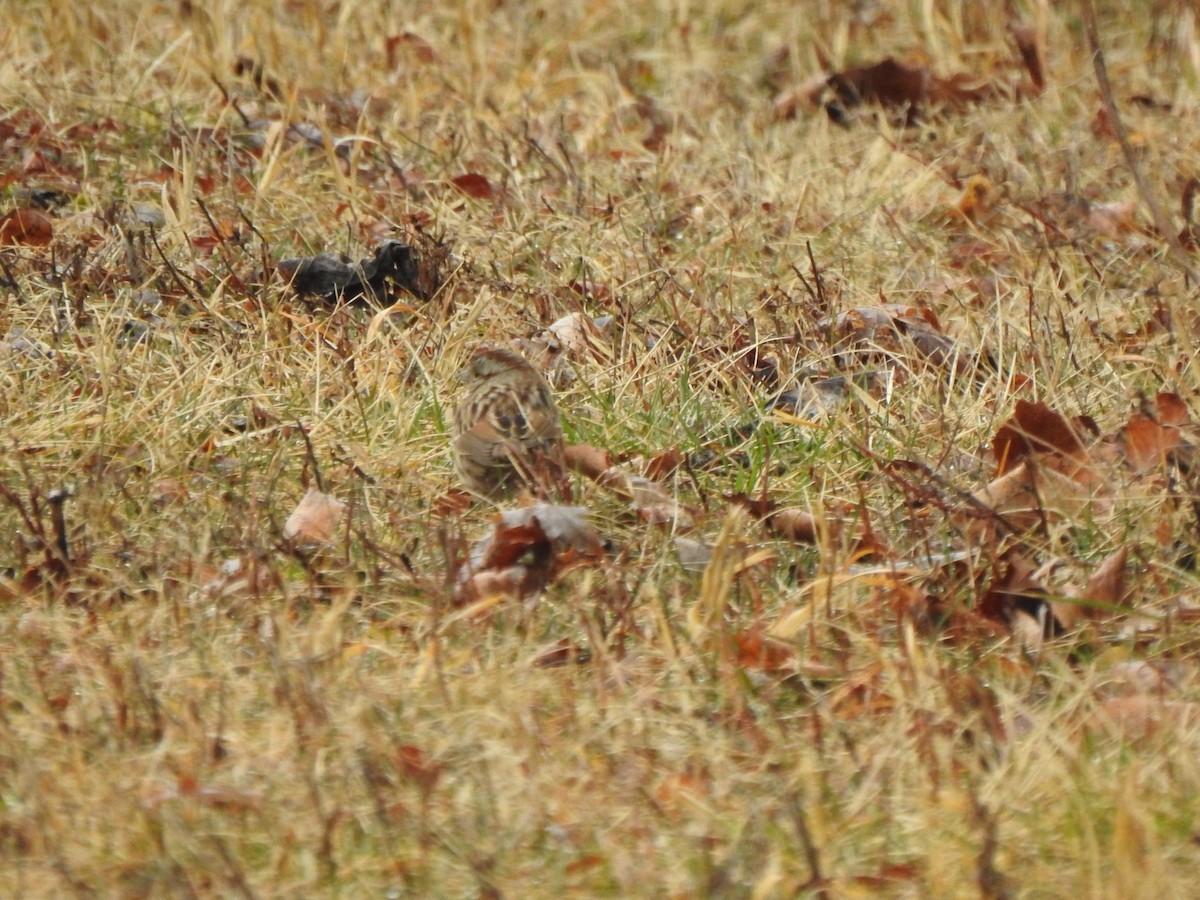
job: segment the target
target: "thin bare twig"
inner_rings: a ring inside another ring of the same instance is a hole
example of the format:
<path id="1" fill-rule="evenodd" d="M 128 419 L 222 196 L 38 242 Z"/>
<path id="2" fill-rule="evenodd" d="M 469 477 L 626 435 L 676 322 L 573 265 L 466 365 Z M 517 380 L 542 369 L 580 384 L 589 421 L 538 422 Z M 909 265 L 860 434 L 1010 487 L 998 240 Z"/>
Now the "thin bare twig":
<path id="1" fill-rule="evenodd" d="M 315 482 L 319 491 L 325 493 L 326 489 L 319 465 L 309 434 L 303 424 L 297 419 L 295 423 L 300 433 L 305 445 L 306 455 L 312 470 Z"/>

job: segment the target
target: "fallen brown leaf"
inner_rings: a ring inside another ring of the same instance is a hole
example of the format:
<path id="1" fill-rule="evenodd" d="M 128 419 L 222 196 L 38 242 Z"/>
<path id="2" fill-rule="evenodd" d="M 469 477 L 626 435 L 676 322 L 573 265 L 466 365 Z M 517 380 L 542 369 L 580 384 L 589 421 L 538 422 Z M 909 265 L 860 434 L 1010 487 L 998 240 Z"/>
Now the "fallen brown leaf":
<path id="1" fill-rule="evenodd" d="M 197 585 L 197 589 L 188 599 L 192 602 L 223 600 L 240 600 L 254 597 L 269 589 L 275 583 L 276 575 L 268 564 L 253 557 L 241 558 L 234 557 L 226 560 L 218 566 L 202 566 L 183 579 Z"/>
<path id="2" fill-rule="evenodd" d="M 1154 402 L 1158 420 L 1161 424 L 1169 426 L 1177 426 L 1182 425 L 1189 421 L 1190 413 L 1187 404 L 1177 393 L 1167 392 L 1162 392 L 1156 395 Z"/>
<path id="3" fill-rule="evenodd" d="M 1058 453 L 1083 463 L 1086 456 L 1079 430 L 1064 417 L 1043 403 L 1018 400 L 1012 417 L 999 429 L 992 443 L 992 451 L 997 463 L 997 474 L 1002 475 L 1014 469 L 1027 457 L 1035 453 Z"/>
<path id="4" fill-rule="evenodd" d="M 588 520 L 588 509 L 543 503 L 502 511 L 494 523 L 492 532 L 473 546 L 468 558 L 460 567 L 455 586 L 455 598 L 460 604 L 497 598 L 519 598 L 533 596 L 573 567 L 594 562 L 604 553 L 599 536 Z"/>
<path id="5" fill-rule="evenodd" d="M 428 753 L 416 745 L 402 744 L 396 748 L 395 759 L 397 772 L 408 780 L 415 783 L 425 790 L 431 790 L 440 778 L 443 771 L 443 765 L 431 759 Z"/>
<path id="6" fill-rule="evenodd" d="M 1136 413 L 1117 434 L 1118 444 L 1128 464 L 1135 472 L 1142 473 L 1159 468 L 1165 464 L 1170 453 L 1181 444 L 1182 438 L 1178 429 L 1171 426 L 1165 426 L 1144 413 Z"/>
<path id="7" fill-rule="evenodd" d="M 496 192 L 489 180 L 484 176 L 478 173 L 467 173 L 450 179 L 451 183 L 463 194 L 476 199 L 491 199 L 495 196 Z"/>
<path id="8" fill-rule="evenodd" d="M 612 460 L 607 451 L 595 446 L 583 444 L 574 444 L 564 447 L 564 456 L 566 464 L 570 469 L 592 480 L 598 480 L 612 465 Z"/>
<path id="9" fill-rule="evenodd" d="M 927 106 L 941 106 L 951 109 L 959 109 L 967 105 L 995 98 L 1017 90 L 968 73 L 958 73 L 945 77 L 937 76 L 925 65 L 900 61 L 890 57 L 875 63 L 849 67 L 830 76 L 827 81 L 842 108 L 851 109 L 864 103 L 876 103 L 885 108 L 907 110 L 909 123 Z"/>
<path id="10" fill-rule="evenodd" d="M 645 477 L 654 481 L 660 481 L 675 472 L 682 464 L 685 458 L 683 453 L 677 448 L 671 448 L 653 457 L 646 463 L 644 471 Z"/>
<path id="11" fill-rule="evenodd" d="M 334 531 L 345 508 L 345 503 L 320 491 L 315 487 L 310 487 L 295 509 L 284 524 L 282 535 L 285 540 L 300 543 L 327 543 L 332 539 Z"/>
<path id="12" fill-rule="evenodd" d="M 587 854 L 576 858 L 569 863 L 564 867 L 564 874 L 570 876 L 578 875 L 606 864 L 608 860 L 603 856 L 596 854 Z"/>
<path id="13" fill-rule="evenodd" d="M 0 245 L 49 246 L 53 237 L 53 221 L 44 213 L 34 208 L 22 207 L 14 210 L 0 218 Z"/>
<path id="14" fill-rule="evenodd" d="M 1048 591 L 1038 579 L 1038 574 L 1022 554 L 1013 551 L 1006 556 L 1004 569 L 993 581 L 991 586 L 978 603 L 977 611 L 987 618 L 1013 627 L 1017 613 L 1023 613 L 1035 622 L 1041 622 L 1047 610 Z"/>
<path id="15" fill-rule="evenodd" d="M 662 525 L 673 525 L 677 530 L 687 531 L 694 527 L 694 516 L 691 510 L 675 498 L 668 489 L 658 482 L 633 474 L 618 466 L 612 466 L 597 480 L 599 484 L 628 500 L 641 519 L 649 524 Z"/>
<path id="16" fill-rule="evenodd" d="M 440 61 L 438 55 L 430 43 L 420 36 L 410 31 L 405 31 L 400 34 L 387 37 L 385 47 L 388 69 L 395 69 L 400 61 L 400 56 L 402 52 L 418 62 L 425 64 L 432 64 Z"/>
<path id="17" fill-rule="evenodd" d="M 766 498 L 755 499 L 741 492 L 723 495 L 725 500 L 747 510 L 750 514 L 764 523 L 768 530 L 777 536 L 801 544 L 814 544 L 818 542 L 821 532 L 821 524 L 812 513 L 796 508 L 778 508 L 774 502 Z"/>
<path id="18" fill-rule="evenodd" d="M 1136 223 L 1134 217 L 1138 204 L 1136 200 L 1094 204 L 1089 207 L 1087 225 L 1095 234 L 1106 237 L 1116 237 L 1130 233 L 1136 229 Z"/>
<path id="19" fill-rule="evenodd" d="M 1152 738 L 1165 728 L 1195 728 L 1200 722 L 1200 703 L 1170 700 L 1146 694 L 1137 694 L 1129 696 L 1109 698 L 1101 702 L 1084 724 L 1085 732 L 1099 732 L 1137 742 L 1142 742 Z"/>
<path id="20" fill-rule="evenodd" d="M 1044 462 L 1055 462 L 1055 457 L 1044 460 L 1028 460 L 971 494 L 971 502 L 961 510 L 967 515 L 977 515 L 978 508 L 982 506 L 1001 516 L 1008 526 L 1020 530 L 1035 526 L 1046 516 L 1071 518 L 1081 515 L 1091 505 L 1097 510 L 1104 508 L 1104 501 L 1083 484 Z"/>
<path id="21" fill-rule="evenodd" d="M 589 358 L 604 360 L 611 357 L 611 351 L 603 341 L 602 330 L 595 319 L 579 311 L 567 314 L 545 328 L 558 342 L 562 350 L 579 360 Z M 606 316 L 605 321 L 612 322 Z"/>
<path id="22" fill-rule="evenodd" d="M 779 536 L 796 543 L 805 544 L 817 544 L 821 530 L 819 521 L 815 516 L 805 510 L 793 508 L 784 508 L 775 511 L 767 519 L 768 527 Z"/>
<path id="23" fill-rule="evenodd" d="M 732 636 L 736 649 L 736 660 L 739 668 L 775 672 L 790 670 L 794 667 L 795 648 L 791 645 L 769 636 L 761 629 L 749 628 Z"/>
<path id="24" fill-rule="evenodd" d="M 997 191 L 988 178 L 980 173 L 970 177 L 964 187 L 961 197 L 948 211 L 950 219 L 964 220 L 974 224 L 981 224 L 989 218 L 994 208 L 997 197 Z"/>
<path id="25" fill-rule="evenodd" d="M 1103 617 L 1110 614 L 1124 603 L 1126 590 L 1126 567 L 1129 545 L 1123 545 L 1100 564 L 1089 578 L 1086 585 L 1080 590 L 1068 592 L 1069 599 L 1050 601 L 1050 607 L 1056 619 L 1064 630 L 1069 630 L 1085 619 Z"/>

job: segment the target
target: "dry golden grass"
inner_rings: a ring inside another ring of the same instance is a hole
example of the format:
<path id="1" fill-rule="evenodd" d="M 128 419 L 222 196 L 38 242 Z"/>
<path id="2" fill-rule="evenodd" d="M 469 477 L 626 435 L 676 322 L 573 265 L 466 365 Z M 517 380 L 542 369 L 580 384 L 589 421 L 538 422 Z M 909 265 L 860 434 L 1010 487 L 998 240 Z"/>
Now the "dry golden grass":
<path id="1" fill-rule="evenodd" d="M 425 3 L 119 3 L 14 3 L 0 9 L 0 160 L 6 213 L 39 189 L 58 191 L 51 246 L 0 246 L 0 633 L 0 889 L 5 896 L 1032 896 L 1190 897 L 1200 861 L 1196 695 L 1196 508 L 1187 471 L 1148 481 L 1114 473 L 1104 504 L 967 555 L 965 574 L 935 561 L 965 544 L 961 524 L 884 473 L 886 459 L 918 460 L 962 495 L 988 483 L 987 445 L 1020 396 L 1117 430 L 1144 397 L 1166 389 L 1197 405 L 1195 292 L 1140 208 L 1133 233 L 1055 232 L 1034 214 L 1051 194 L 1107 204 L 1140 199 L 1119 144 L 1091 127 L 1101 104 L 1075 5 L 1029 4 L 1023 16 L 1044 34 L 1049 82 L 1042 96 L 998 99 L 907 128 L 868 107 L 848 129 L 809 107 L 782 119 L 774 103 L 822 70 L 894 55 L 1002 81 L 1023 79 L 999 4 L 961 2 Z M 680 563 L 671 529 L 642 524 L 623 501 L 588 483 L 578 491 L 610 549 L 602 564 L 573 571 L 533 602 L 502 602 L 473 617 L 453 605 L 453 562 L 490 521 L 487 508 L 443 518 L 437 502 L 454 484 L 446 436 L 457 371 L 477 343 L 528 337 L 572 311 L 612 317 L 602 354 L 576 357 L 558 396 L 571 439 L 624 455 L 711 449 L 716 462 L 669 478 L 714 554 L 701 575 Z M 1107 2 L 1099 20 L 1110 74 L 1148 182 L 1174 216 L 1198 154 L 1200 48 L 1189 4 L 1162 0 L 1135 14 Z M 1127 544 L 1133 611 L 1051 642 L 986 631 L 949 634 L 906 606 L 938 593 L 944 608 L 976 609 L 1004 550 L 1015 545 L 1039 563 L 1060 559 L 1055 590 L 1083 584 L 1102 559 Z M 382 235 L 414 240 L 441 236 L 450 252 L 441 293 L 388 313 L 303 300 L 261 272 L 265 261 L 331 251 L 362 259 Z M 956 374 L 922 359 L 905 340 L 864 361 L 837 354 L 817 323 L 828 315 L 884 302 L 930 308 L 964 353 L 990 353 L 994 366 Z M 746 362 L 755 346 L 776 360 L 784 388 L 805 374 L 888 370 L 817 424 L 774 417 Z M 280 528 L 314 478 L 300 422 L 330 493 L 348 504 L 332 546 L 289 550 Z M 777 540 L 722 497 L 742 490 L 844 525 L 805 547 Z M 993 217 L 973 224 L 947 217 L 969 179 L 982 173 L 996 190 Z M 854 558 L 863 517 L 889 553 L 875 563 Z M 451 179 L 483 174 L 494 195 L 466 197 Z M 65 517 L 68 555 L 55 550 L 54 509 Z M 1166 671 L 1147 695 L 1122 683 Z M 763 658 L 747 648 L 775 629 Z"/>

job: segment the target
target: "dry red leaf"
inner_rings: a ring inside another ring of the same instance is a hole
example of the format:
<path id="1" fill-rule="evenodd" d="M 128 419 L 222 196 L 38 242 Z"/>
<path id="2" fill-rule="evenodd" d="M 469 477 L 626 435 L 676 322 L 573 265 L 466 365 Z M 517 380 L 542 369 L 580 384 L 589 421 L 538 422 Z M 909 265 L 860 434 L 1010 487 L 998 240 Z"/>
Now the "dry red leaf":
<path id="1" fill-rule="evenodd" d="M 770 672 L 777 672 L 794 669 L 795 650 L 792 646 L 769 636 L 761 628 L 751 628 L 734 635 L 737 665 L 742 669 L 752 669 Z"/>
<path id="2" fill-rule="evenodd" d="M 439 61 L 438 55 L 430 43 L 418 35 L 410 31 L 406 31 L 398 35 L 389 36 L 385 42 L 385 50 L 388 68 L 395 69 L 399 61 L 401 53 L 405 53 L 417 61 L 424 64 L 431 64 Z"/>
<path id="3" fill-rule="evenodd" d="M 240 225 L 232 220 L 225 218 L 215 223 L 215 230 L 210 227 L 206 234 L 190 237 L 190 244 L 196 249 L 203 252 L 211 252 L 219 245 L 234 241 L 240 236 Z"/>
<path id="4" fill-rule="evenodd" d="M 230 558 L 221 563 L 219 567 L 199 566 L 193 571 L 187 572 L 182 580 L 196 584 L 198 595 L 208 599 L 230 599 L 237 600 L 257 596 L 272 586 L 276 576 L 270 566 L 250 555 L 246 558 Z"/>
<path id="5" fill-rule="evenodd" d="M 1032 389 L 1034 385 L 1034 381 L 1032 377 L 1022 372 L 1010 372 L 1008 379 L 1008 388 L 1010 392 L 1015 393 L 1021 391 L 1028 391 Z"/>
<path id="6" fill-rule="evenodd" d="M 1161 392 L 1155 398 L 1152 407 L 1143 403 L 1142 411 L 1133 415 L 1127 423 L 1115 434 L 1115 442 L 1131 468 L 1137 473 L 1145 473 L 1161 466 L 1178 450 L 1185 445 L 1184 436 L 1179 426 L 1188 424 L 1190 416 L 1186 403 L 1177 393 Z"/>
<path id="7" fill-rule="evenodd" d="M 467 196 L 478 199 L 492 199 L 496 193 L 490 181 L 484 176 L 478 173 L 467 173 L 450 179 L 451 183 L 460 191 Z"/>
<path id="8" fill-rule="evenodd" d="M 1091 122 L 1091 129 L 1094 135 L 1099 138 L 1110 140 L 1115 142 L 1118 138 L 1117 132 L 1108 109 L 1104 106 L 1100 106 L 1098 109 Z"/>
<path id="9" fill-rule="evenodd" d="M 435 499 L 432 508 L 432 514 L 437 518 L 451 518 L 461 515 L 474 506 L 475 500 L 474 496 L 467 491 L 457 488 L 450 488 Z"/>
<path id="10" fill-rule="evenodd" d="M 528 554 L 533 554 L 535 558 L 545 555 L 540 552 L 542 548 L 549 549 L 549 538 L 535 519 L 524 523 L 506 525 L 498 523 L 496 528 L 478 567 L 478 571 L 496 571 L 508 569 Z"/>
<path id="11" fill-rule="evenodd" d="M 486 571 L 469 574 L 460 580 L 455 589 L 455 602 L 461 604 L 477 600 L 487 600 L 493 598 L 519 598 L 531 596 L 543 589 L 549 583 L 545 568 L 539 568 L 517 565 L 510 568 L 498 571 Z"/>
<path id="12" fill-rule="evenodd" d="M 226 811 L 241 812 L 246 812 L 259 809 L 262 805 L 261 798 L 244 792 L 226 788 L 204 785 L 199 785 L 195 790 L 187 793 L 187 797 L 205 806 Z"/>
<path id="13" fill-rule="evenodd" d="M 424 791 L 431 791 L 441 777 L 443 770 L 443 766 L 430 759 L 427 753 L 416 745 L 404 744 L 396 747 L 395 758 L 397 771 L 406 779 L 415 783 Z"/>
<path id="14" fill-rule="evenodd" d="M 936 313 L 928 307 L 912 307 L 899 304 L 885 303 L 875 307 L 858 307 L 842 312 L 833 320 L 824 320 L 818 323 L 818 328 L 837 334 L 839 348 L 853 349 L 862 356 L 873 357 L 901 351 L 910 346 L 915 348 L 920 356 L 939 366 L 955 367 L 969 361 L 969 355 L 961 351 L 954 340 L 944 334 Z M 900 342 L 901 337 L 907 337 L 907 345 Z"/>
<path id="15" fill-rule="evenodd" d="M 820 525 L 816 517 L 808 511 L 794 508 L 785 508 L 775 511 L 767 520 L 768 528 L 781 537 L 799 544 L 817 544 L 820 532 Z"/>
<path id="16" fill-rule="evenodd" d="M 1043 403 L 1018 400 L 1013 415 L 999 430 L 993 440 L 992 450 L 997 463 L 997 474 L 1002 475 L 1011 471 L 1027 457 L 1035 453 L 1058 453 L 1083 463 L 1085 456 L 1084 445 L 1077 428 L 1064 417 Z"/>
<path id="17" fill-rule="evenodd" d="M 1170 392 L 1161 392 L 1155 396 L 1155 406 L 1158 420 L 1161 424 L 1171 426 L 1183 425 L 1189 420 L 1190 414 L 1186 403 L 1178 394 Z"/>
<path id="18" fill-rule="evenodd" d="M 696 772 L 672 772 L 664 776 L 654 793 L 655 800 L 668 811 L 675 815 L 682 808 L 690 807 L 705 799 L 709 793 L 708 782 L 700 777 Z"/>
<path id="19" fill-rule="evenodd" d="M 925 867 L 920 863 L 886 863 L 881 865 L 878 872 L 872 875 L 859 875 L 851 876 L 848 880 L 857 885 L 875 891 L 885 891 L 901 882 L 914 881 L 923 878 L 925 873 Z"/>
<path id="20" fill-rule="evenodd" d="M 0 218 L 0 245 L 48 246 L 52 242 L 53 232 L 53 222 L 45 213 L 33 208 L 23 207 L 14 210 Z"/>
<path id="21" fill-rule="evenodd" d="M 1129 549 L 1127 545 L 1123 545 L 1100 564 L 1089 579 L 1080 596 L 1099 606 L 1111 608 L 1121 605 L 1126 600 L 1126 566 Z"/>
<path id="22" fill-rule="evenodd" d="M 1184 222 L 1184 226 L 1177 236 L 1180 243 L 1185 249 L 1193 250 L 1200 246 L 1200 236 L 1194 218 L 1194 208 L 1196 196 L 1200 189 L 1200 179 L 1192 176 L 1184 182 L 1180 202 L 1182 218 Z"/>
<path id="23" fill-rule="evenodd" d="M 945 78 L 934 75 L 927 66 L 902 62 L 890 57 L 872 64 L 850 67 L 829 77 L 828 82 L 843 103 L 850 108 L 864 102 L 873 102 L 888 108 L 918 110 L 931 104 L 957 108 L 999 96 L 1002 91 L 996 84 L 967 73 L 958 73 Z"/>
<path id="24" fill-rule="evenodd" d="M 910 329 L 923 327 L 940 333 L 942 329 L 936 313 L 928 307 L 915 307 L 902 304 L 883 303 L 872 307 L 857 307 L 843 311 L 832 322 L 832 330 L 841 337 L 857 340 L 874 340 L 883 332 L 897 329 L 900 325 Z M 830 320 L 822 320 L 817 326 L 823 330 L 831 327 Z"/>
<path id="25" fill-rule="evenodd" d="M 886 107 L 920 107 L 929 100 L 932 75 L 926 67 L 905 64 L 890 57 L 872 64 L 850 67 L 829 77 L 829 83 L 843 99 L 850 99 L 853 105 L 858 102 L 875 102 Z"/>
<path id="26" fill-rule="evenodd" d="M 1117 128 L 1106 106 L 1100 106 L 1091 122 L 1091 130 L 1096 137 L 1116 143 L 1120 142 Z M 1145 145 L 1148 137 L 1143 132 L 1126 127 L 1126 140 L 1131 147 L 1141 147 Z"/>
<path id="27" fill-rule="evenodd" d="M 660 481 L 675 472 L 682 464 L 684 460 L 684 454 L 677 448 L 671 448 L 655 456 L 647 462 L 644 471 L 646 478 L 655 481 Z"/>
<path id="28" fill-rule="evenodd" d="M 1135 472 L 1144 473 L 1162 466 L 1167 460 L 1169 453 L 1181 444 L 1181 435 L 1177 428 L 1162 425 L 1147 414 L 1137 412 L 1118 434 L 1118 443 L 1129 465 Z"/>

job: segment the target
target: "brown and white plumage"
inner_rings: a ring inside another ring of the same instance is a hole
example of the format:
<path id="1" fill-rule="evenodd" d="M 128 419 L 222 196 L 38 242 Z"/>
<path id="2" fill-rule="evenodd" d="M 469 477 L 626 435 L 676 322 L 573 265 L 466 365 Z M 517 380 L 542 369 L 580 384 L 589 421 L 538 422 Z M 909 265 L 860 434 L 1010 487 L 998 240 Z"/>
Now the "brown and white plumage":
<path id="1" fill-rule="evenodd" d="M 475 351 L 463 375 L 468 385 L 467 393 L 455 412 L 452 448 L 455 468 L 470 491 L 494 499 L 523 485 L 539 496 L 557 493 L 564 480 L 562 429 L 551 389 L 545 378 L 517 352 L 495 347 L 484 347 Z"/>

